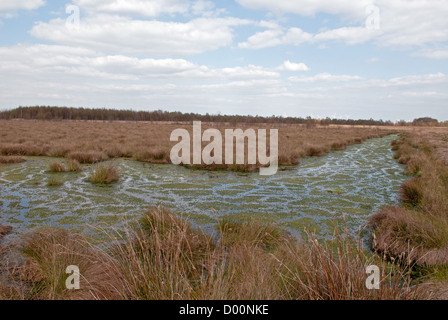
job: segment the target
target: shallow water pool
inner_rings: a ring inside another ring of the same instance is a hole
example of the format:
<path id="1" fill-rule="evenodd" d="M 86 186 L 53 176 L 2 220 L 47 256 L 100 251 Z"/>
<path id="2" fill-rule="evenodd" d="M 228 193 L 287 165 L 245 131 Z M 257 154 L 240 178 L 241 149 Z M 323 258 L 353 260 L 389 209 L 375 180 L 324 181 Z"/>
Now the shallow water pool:
<path id="1" fill-rule="evenodd" d="M 389 136 L 382 138 L 369 140 L 362 144 L 350 146 L 346 150 L 334 152 L 322 157 L 305 158 L 300 165 L 287 168 L 270 177 L 260 176 L 257 172 L 246 174 L 230 172 L 213 172 L 187 169 L 179 166 L 146 164 L 128 159 L 113 160 L 119 168 L 121 179 L 117 183 L 107 186 L 95 185 L 87 181 L 91 166 L 84 166 L 81 173 L 48 173 L 48 166 L 55 158 L 29 157 L 25 163 L 0 166 L 0 224 L 12 226 L 15 230 L 7 239 L 14 240 L 21 234 L 38 227 L 49 225 L 86 231 L 103 223 L 119 227 L 125 222 L 139 217 L 147 207 L 162 204 L 185 216 L 195 223 L 210 229 L 218 217 L 228 215 L 240 219 L 256 217 L 266 221 L 275 222 L 293 232 L 299 232 L 307 228 L 315 232 L 321 237 L 331 234 L 335 220 L 344 214 L 350 231 L 356 231 L 365 224 L 369 215 L 384 206 L 396 204 L 399 185 L 406 179 L 402 167 L 393 159 L 389 144 L 397 136 Z M 47 183 L 53 176 L 64 182 L 61 186 L 48 187 Z"/>

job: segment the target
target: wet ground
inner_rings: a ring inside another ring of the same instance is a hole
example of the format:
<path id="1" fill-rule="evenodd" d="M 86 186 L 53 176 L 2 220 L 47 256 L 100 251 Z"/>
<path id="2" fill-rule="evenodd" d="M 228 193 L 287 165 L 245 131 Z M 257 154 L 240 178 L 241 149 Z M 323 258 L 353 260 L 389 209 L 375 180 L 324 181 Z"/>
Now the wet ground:
<path id="1" fill-rule="evenodd" d="M 300 165 L 287 168 L 270 177 L 263 177 L 257 173 L 243 174 L 231 172 L 213 172 L 188 169 L 172 165 L 154 165 L 126 159 L 113 160 L 119 168 L 121 178 L 117 183 L 106 186 L 92 184 L 87 179 L 91 166 L 84 166 L 81 173 L 48 173 L 48 167 L 55 158 L 29 157 L 25 163 L 0 166 L 0 223 L 14 228 L 8 239 L 14 240 L 21 234 L 38 227 L 49 225 L 86 231 L 103 223 L 119 227 L 125 222 L 139 217 L 147 207 L 162 204 L 185 216 L 195 223 L 210 229 L 218 217 L 228 215 L 240 219 L 256 217 L 266 221 L 275 222 L 293 232 L 308 228 L 314 231 L 321 237 L 331 234 L 335 220 L 344 214 L 350 231 L 355 232 L 365 224 L 368 216 L 382 207 L 397 203 L 397 192 L 400 184 L 406 179 L 402 167 L 393 159 L 389 144 L 396 136 L 369 140 L 362 144 L 350 146 L 346 150 L 333 152 L 323 157 L 304 158 Z M 61 186 L 48 187 L 47 183 L 53 177 L 63 182 Z"/>

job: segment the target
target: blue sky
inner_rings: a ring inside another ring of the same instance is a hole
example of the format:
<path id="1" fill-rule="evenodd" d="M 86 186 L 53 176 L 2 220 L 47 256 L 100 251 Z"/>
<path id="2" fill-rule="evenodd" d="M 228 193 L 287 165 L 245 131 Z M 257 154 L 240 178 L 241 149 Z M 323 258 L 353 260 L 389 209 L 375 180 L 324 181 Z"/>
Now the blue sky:
<path id="1" fill-rule="evenodd" d="M 29 105 L 47 105 L 145 110 L 161 109 L 171 111 L 206 113 L 326 117 L 363 119 L 406 120 L 429 116 L 448 121 L 448 6 L 445 0 L 174 0 L 78 0 L 68 1 L 42 0 L 0 0 L 0 110 Z"/>

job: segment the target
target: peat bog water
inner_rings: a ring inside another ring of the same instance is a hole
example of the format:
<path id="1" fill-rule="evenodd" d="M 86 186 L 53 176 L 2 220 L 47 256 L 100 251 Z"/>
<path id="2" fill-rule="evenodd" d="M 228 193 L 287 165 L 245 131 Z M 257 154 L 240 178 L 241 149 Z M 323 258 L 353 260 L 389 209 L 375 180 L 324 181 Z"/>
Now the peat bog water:
<path id="1" fill-rule="evenodd" d="M 0 223 L 14 227 L 13 233 L 6 238 L 11 241 L 17 239 L 19 235 L 41 226 L 55 226 L 84 231 L 88 233 L 94 230 L 91 226 L 97 226 L 104 223 L 120 228 L 124 222 L 136 219 L 150 206 L 162 204 L 209 230 L 220 216 L 229 215 L 237 219 L 256 217 L 265 221 L 274 222 L 295 233 L 307 228 L 316 232 L 320 238 L 331 234 L 335 220 L 344 214 L 350 231 L 355 232 L 364 226 L 369 215 L 384 206 L 396 204 L 398 188 L 407 177 L 403 173 L 403 167 L 396 162 L 390 149 L 390 142 L 398 137 L 392 136 L 368 140 L 362 144 L 349 146 L 346 150 L 333 152 L 325 156 L 305 158 L 300 165 L 289 167 L 273 176 L 261 176 L 256 172 L 248 174 L 195 170 L 173 165 L 155 165 L 127 159 L 113 160 L 119 168 L 121 180 L 109 186 L 94 185 L 86 180 L 91 170 L 86 165 L 81 173 L 51 173 L 47 172 L 50 163 L 56 159 L 41 157 L 28 157 L 25 163 L 0 166 Z M 64 182 L 62 186 L 48 187 L 47 183 L 54 176 Z"/>

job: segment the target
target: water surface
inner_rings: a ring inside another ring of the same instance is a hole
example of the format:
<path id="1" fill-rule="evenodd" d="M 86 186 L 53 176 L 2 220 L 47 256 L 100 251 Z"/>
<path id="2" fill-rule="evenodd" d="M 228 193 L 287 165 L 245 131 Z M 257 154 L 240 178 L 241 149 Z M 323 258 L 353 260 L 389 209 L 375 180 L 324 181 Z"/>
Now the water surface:
<path id="1" fill-rule="evenodd" d="M 402 167 L 393 159 L 389 144 L 396 136 L 389 136 L 378 139 L 372 139 L 362 144 L 350 146 L 346 150 L 333 152 L 323 157 L 314 157 L 303 159 L 301 164 L 278 172 L 275 176 L 263 177 L 257 173 L 243 174 L 231 172 L 213 172 L 187 169 L 183 167 L 171 165 L 156 165 L 138 162 L 128 159 L 113 160 L 119 168 L 121 178 L 119 182 L 108 186 L 95 185 L 87 181 L 91 166 L 84 166 L 81 173 L 51 173 L 47 172 L 50 163 L 56 159 L 41 157 L 29 157 L 25 163 L 0 166 L 0 224 L 12 226 L 14 231 L 9 240 L 37 227 L 49 225 L 81 230 L 92 230 L 88 227 L 105 223 L 119 227 L 124 221 L 138 218 L 147 207 L 162 204 L 185 216 L 195 223 L 211 228 L 219 216 L 230 215 L 238 219 L 253 217 L 277 223 L 291 231 L 300 231 L 306 228 L 316 232 L 321 238 L 331 233 L 336 218 L 344 214 L 351 232 L 364 226 L 369 215 L 384 206 L 396 204 L 399 185 L 406 179 Z M 64 181 L 62 186 L 48 187 L 47 183 L 53 176 Z"/>

